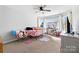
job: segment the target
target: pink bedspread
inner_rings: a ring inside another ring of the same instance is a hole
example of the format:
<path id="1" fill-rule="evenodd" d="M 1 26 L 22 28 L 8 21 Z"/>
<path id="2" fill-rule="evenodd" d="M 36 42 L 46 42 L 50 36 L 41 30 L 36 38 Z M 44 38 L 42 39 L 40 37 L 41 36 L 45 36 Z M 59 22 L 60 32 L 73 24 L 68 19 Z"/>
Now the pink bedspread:
<path id="1" fill-rule="evenodd" d="M 25 37 L 30 36 L 34 37 L 42 35 L 42 30 L 36 30 L 32 29 L 34 30 L 27 30 L 21 31 L 17 31 L 17 35 L 16 36 L 17 38 L 21 38 Z"/>
<path id="2" fill-rule="evenodd" d="M 42 31 L 40 30 L 27 30 L 26 32 L 28 36 L 34 36 L 32 37 L 36 36 L 40 36 L 42 33 Z"/>

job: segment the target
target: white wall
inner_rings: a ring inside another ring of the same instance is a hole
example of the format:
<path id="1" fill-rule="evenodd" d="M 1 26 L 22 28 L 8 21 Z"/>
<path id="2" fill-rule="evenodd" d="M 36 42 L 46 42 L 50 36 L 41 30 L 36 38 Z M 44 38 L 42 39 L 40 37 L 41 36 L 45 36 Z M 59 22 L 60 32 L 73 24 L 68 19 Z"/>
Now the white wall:
<path id="1" fill-rule="evenodd" d="M 79 32 L 79 6 L 73 6 L 72 9 L 72 13 L 73 25 L 73 31 L 78 32 Z"/>
<path id="2" fill-rule="evenodd" d="M 28 26 L 36 26 L 37 22 L 36 24 L 36 16 L 33 11 L 31 7 L 32 6 L 4 6 L 1 8 L 0 6 L 1 10 L 1 13 L 0 14 L 2 18 L 0 21 L 0 25 L 1 27 L 0 32 L 0 36 L 2 36 L 4 41 L 6 42 L 7 41 L 12 40 L 10 35 L 10 31 L 13 30 L 19 30 L 23 29 Z M 18 9 L 17 10 L 17 8 L 18 8 Z M 3 12 L 2 13 L 2 11 L 3 11 Z M 2 14 L 4 15 L 1 15 Z"/>

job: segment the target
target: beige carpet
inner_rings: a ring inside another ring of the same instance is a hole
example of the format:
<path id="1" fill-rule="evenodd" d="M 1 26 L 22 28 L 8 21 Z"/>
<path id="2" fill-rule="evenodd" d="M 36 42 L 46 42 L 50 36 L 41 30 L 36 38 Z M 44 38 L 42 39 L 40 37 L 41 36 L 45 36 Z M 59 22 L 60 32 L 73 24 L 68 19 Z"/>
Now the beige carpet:
<path id="1" fill-rule="evenodd" d="M 22 41 L 17 41 L 4 45 L 4 53 L 59 53 L 60 51 L 60 43 L 61 39 L 56 37 L 46 35 L 41 38 L 39 38 L 36 40 L 37 39 L 32 39 L 32 43 L 28 44 L 26 44 Z M 49 39 L 49 40 L 45 42 L 46 41 L 40 41 L 40 39 L 44 38 L 44 37 Z"/>

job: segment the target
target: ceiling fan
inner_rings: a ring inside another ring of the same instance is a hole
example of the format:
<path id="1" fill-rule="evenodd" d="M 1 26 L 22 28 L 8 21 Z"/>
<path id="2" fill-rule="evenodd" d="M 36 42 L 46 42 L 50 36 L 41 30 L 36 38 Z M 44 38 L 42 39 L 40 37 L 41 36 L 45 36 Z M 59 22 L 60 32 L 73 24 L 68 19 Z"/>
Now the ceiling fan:
<path id="1" fill-rule="evenodd" d="M 44 11 L 48 12 L 52 12 L 51 11 L 50 9 L 47 9 L 47 5 L 40 5 L 42 6 L 38 5 L 34 7 L 35 11 L 36 9 L 38 13 L 39 11 L 42 12 L 46 12 Z"/>

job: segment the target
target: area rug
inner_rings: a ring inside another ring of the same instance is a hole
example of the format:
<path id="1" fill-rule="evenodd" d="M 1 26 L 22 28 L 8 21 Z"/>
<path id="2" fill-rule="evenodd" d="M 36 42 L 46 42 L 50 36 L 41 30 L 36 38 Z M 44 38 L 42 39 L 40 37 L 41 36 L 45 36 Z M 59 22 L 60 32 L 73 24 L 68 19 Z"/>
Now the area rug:
<path id="1" fill-rule="evenodd" d="M 31 44 L 33 42 L 31 41 L 33 40 L 29 39 L 23 42 L 26 44 Z"/>
<path id="2" fill-rule="evenodd" d="M 44 37 L 38 40 L 42 41 L 49 41 L 49 38 L 48 37 Z"/>

